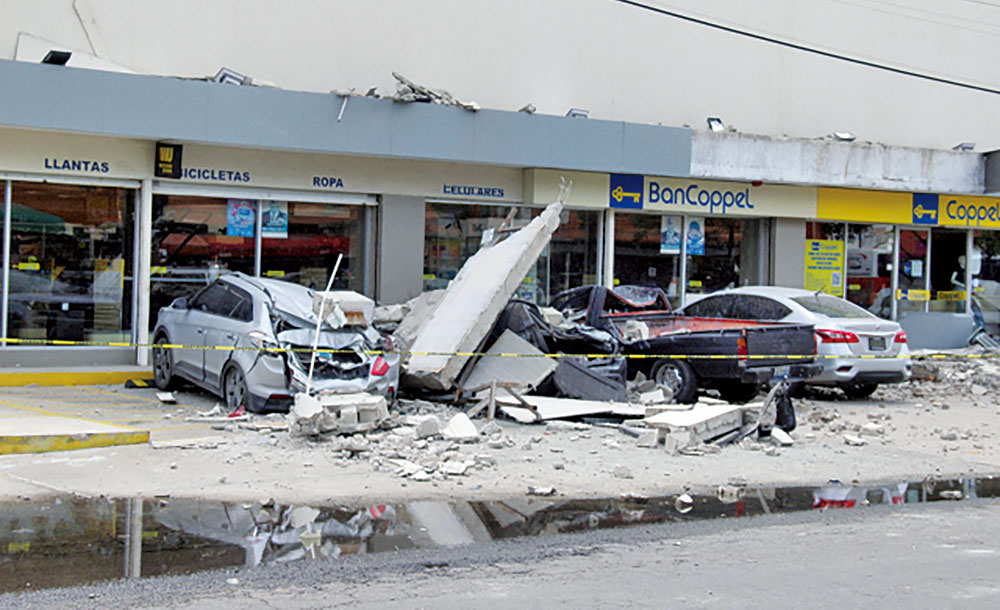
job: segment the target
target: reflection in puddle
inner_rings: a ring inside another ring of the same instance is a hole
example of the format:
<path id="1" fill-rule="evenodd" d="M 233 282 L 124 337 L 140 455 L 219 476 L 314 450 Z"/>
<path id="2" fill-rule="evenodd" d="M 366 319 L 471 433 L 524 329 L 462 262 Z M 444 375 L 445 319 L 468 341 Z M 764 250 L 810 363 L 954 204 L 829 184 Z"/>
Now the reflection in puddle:
<path id="1" fill-rule="evenodd" d="M 56 498 L 38 502 L 0 502 L 0 592 L 66 586 L 127 577 L 183 574 L 216 568 L 305 560 L 328 560 L 344 555 L 480 543 L 507 538 L 553 534 L 644 524 L 687 521 L 822 509 L 848 509 L 875 504 L 899 504 L 1000 496 L 1000 476 L 963 479 L 937 480 L 854 487 L 833 482 L 822 487 L 765 488 L 722 486 L 715 493 L 658 497 L 624 496 L 612 499 L 515 498 L 488 502 L 417 502 L 361 507 L 320 507 L 281 505 L 270 502 L 227 503 L 178 499 L 98 499 Z"/>

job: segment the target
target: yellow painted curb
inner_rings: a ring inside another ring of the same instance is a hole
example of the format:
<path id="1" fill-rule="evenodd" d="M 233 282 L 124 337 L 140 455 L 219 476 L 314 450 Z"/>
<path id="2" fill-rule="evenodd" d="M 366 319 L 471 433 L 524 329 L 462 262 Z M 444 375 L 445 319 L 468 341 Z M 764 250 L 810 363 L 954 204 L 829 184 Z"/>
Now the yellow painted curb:
<path id="1" fill-rule="evenodd" d="M 152 372 L 134 371 L 59 371 L 57 372 L 8 372 L 0 373 L 0 387 L 25 386 L 31 384 L 43 386 L 98 385 L 105 385 L 122 384 L 130 379 L 145 378 L 152 378 Z"/>
<path id="2" fill-rule="evenodd" d="M 13 436 L 0 436 L 0 455 L 51 452 L 145 443 L 149 441 L 149 431 L 125 431 L 117 432 Z"/>

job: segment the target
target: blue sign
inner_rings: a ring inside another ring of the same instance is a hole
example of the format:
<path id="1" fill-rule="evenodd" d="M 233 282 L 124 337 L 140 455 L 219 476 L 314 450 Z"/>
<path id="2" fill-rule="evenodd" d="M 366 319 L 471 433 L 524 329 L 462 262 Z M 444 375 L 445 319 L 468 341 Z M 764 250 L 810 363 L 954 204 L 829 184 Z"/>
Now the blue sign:
<path id="1" fill-rule="evenodd" d="M 643 209 L 643 198 L 644 178 L 642 175 L 620 174 L 611 173 L 610 176 L 610 185 L 609 200 L 611 208 L 636 209 Z"/>
<path id="2" fill-rule="evenodd" d="M 254 237 L 255 219 L 255 209 L 254 202 L 250 200 L 233 199 L 229 199 L 227 209 L 227 236 L 234 237 Z"/>
<path id="3" fill-rule="evenodd" d="M 938 195 L 934 194 L 920 193 L 913 194 L 912 209 L 912 223 L 917 224 L 935 225 L 938 223 L 939 201 Z"/>

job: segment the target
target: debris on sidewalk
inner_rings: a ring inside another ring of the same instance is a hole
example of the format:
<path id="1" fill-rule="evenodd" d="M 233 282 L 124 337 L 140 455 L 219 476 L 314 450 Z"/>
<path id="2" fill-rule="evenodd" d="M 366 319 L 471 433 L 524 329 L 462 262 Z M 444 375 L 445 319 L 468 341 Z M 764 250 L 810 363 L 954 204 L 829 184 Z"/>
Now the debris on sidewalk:
<path id="1" fill-rule="evenodd" d="M 175 396 L 173 392 L 156 392 L 156 398 L 161 402 L 167 404 L 174 404 L 177 402 Z"/>
<path id="2" fill-rule="evenodd" d="M 645 416 L 645 406 L 624 402 L 605 402 L 593 400 L 584 400 L 560 398 L 544 396 L 528 396 L 522 397 L 537 410 L 537 417 L 503 392 L 499 392 L 497 400 L 502 412 L 520 422 L 531 416 L 531 421 L 544 421 L 554 419 L 568 419 L 586 416 L 605 416 L 623 419 L 638 419 Z"/>
<path id="3" fill-rule="evenodd" d="M 312 436 L 329 433 L 346 434 L 373 431 L 389 416 L 385 397 L 362 392 L 349 394 L 332 394 L 320 393 L 312 396 L 303 392 L 295 395 L 293 405 L 288 416 L 289 432 L 296 436 Z"/>

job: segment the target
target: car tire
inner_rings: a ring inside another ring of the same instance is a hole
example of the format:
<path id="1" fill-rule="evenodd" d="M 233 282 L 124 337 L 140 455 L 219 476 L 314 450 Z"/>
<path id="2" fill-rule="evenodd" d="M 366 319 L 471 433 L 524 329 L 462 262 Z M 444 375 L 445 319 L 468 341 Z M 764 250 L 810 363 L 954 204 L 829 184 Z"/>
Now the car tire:
<path id="1" fill-rule="evenodd" d="M 166 336 L 162 335 L 156 339 L 153 350 L 153 363 L 154 381 L 157 388 L 161 390 L 169 390 L 176 385 L 176 377 L 174 373 L 173 364 L 172 350 L 161 346 L 169 343 Z"/>
<path id="2" fill-rule="evenodd" d="M 656 362 L 652 368 L 650 376 L 656 383 L 664 385 L 673 391 L 673 400 L 680 404 L 693 403 L 697 400 L 698 381 L 696 375 L 690 364 L 684 360 L 678 359 L 661 359 Z"/>
<path id="3" fill-rule="evenodd" d="M 848 398 L 854 400 L 859 400 L 867 398 L 872 395 L 879 385 L 875 383 L 861 383 L 859 384 L 849 384 L 841 386 L 841 389 Z"/>
<path id="4" fill-rule="evenodd" d="M 230 413 L 243 405 L 247 411 L 253 411 L 253 404 L 246 382 L 245 375 L 239 365 L 235 364 L 230 364 L 225 370 L 223 377 L 223 381 L 222 388 L 227 408 Z"/>
<path id="5" fill-rule="evenodd" d="M 749 402 L 759 394 L 759 388 L 758 384 L 733 382 L 719 387 L 718 389 L 721 399 L 733 404 L 743 404 Z"/>

